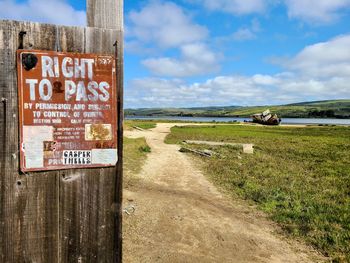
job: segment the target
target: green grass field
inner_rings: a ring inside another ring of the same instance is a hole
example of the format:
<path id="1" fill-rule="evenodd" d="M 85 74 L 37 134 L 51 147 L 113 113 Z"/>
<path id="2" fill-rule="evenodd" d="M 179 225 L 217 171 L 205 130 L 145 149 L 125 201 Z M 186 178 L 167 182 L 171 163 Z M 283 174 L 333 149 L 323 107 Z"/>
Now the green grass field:
<path id="1" fill-rule="evenodd" d="M 134 127 L 138 127 L 142 129 L 151 129 L 156 127 L 156 124 L 157 122 L 150 120 L 128 120 L 124 122 L 124 129 L 129 130 L 130 130 Z"/>
<path id="2" fill-rule="evenodd" d="M 123 161 L 124 175 L 123 181 L 125 189 L 126 188 L 135 183 L 137 179 L 135 175 L 139 172 L 147 157 L 147 153 L 151 150 L 147 144 L 144 138 L 132 139 L 124 137 L 124 151 L 123 153 L 124 157 Z"/>
<path id="3" fill-rule="evenodd" d="M 124 123 L 124 130 L 131 130 L 135 129 L 132 127 L 136 127 L 141 128 L 146 130 L 148 129 L 152 129 L 156 127 L 157 123 L 194 123 L 190 121 L 176 120 L 169 120 L 163 119 L 165 120 L 156 119 L 158 120 L 126 120 Z M 232 122 L 229 124 L 238 124 L 238 122 Z M 198 123 L 205 123 L 209 124 L 209 122 L 195 122 Z"/>
<path id="4" fill-rule="evenodd" d="M 205 140 L 250 143 L 255 143 L 255 153 L 251 155 L 242 154 L 240 149 L 234 147 L 190 146 L 194 148 L 210 149 L 220 154 L 214 158 L 194 157 L 203 159 L 203 168 L 210 179 L 219 187 L 235 196 L 250 200 L 282 226 L 286 233 L 305 240 L 336 262 L 350 262 L 350 127 L 265 127 L 228 125 L 222 126 L 212 126 L 202 127 L 174 127 L 171 133 L 167 138 L 167 143 L 180 143 L 184 140 Z"/>

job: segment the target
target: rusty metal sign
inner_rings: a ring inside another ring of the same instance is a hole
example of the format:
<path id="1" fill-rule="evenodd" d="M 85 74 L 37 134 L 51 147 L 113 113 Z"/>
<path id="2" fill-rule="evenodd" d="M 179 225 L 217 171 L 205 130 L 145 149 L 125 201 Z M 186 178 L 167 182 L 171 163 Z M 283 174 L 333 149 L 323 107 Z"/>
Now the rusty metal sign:
<path id="1" fill-rule="evenodd" d="M 47 51 L 20 50 L 17 52 L 20 132 L 20 163 L 22 172 L 78 168 L 83 168 L 113 166 L 117 164 L 117 114 L 116 65 L 114 56 L 90 54 L 62 53 Z"/>

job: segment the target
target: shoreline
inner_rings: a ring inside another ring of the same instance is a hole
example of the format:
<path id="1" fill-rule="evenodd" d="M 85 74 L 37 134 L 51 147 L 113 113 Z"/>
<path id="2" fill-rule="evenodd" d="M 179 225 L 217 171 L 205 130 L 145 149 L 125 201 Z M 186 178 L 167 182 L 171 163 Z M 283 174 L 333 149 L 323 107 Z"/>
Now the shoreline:
<path id="1" fill-rule="evenodd" d="M 154 121 L 169 122 L 185 122 L 208 123 L 235 123 L 255 125 L 255 123 L 252 123 L 250 118 L 226 117 L 191 117 L 169 116 L 133 116 L 127 115 L 124 120 Z M 284 125 L 293 126 L 297 125 L 312 126 L 350 126 L 350 119 L 344 119 L 322 118 L 282 118 L 282 122 L 281 122 L 280 126 L 286 126 Z"/>

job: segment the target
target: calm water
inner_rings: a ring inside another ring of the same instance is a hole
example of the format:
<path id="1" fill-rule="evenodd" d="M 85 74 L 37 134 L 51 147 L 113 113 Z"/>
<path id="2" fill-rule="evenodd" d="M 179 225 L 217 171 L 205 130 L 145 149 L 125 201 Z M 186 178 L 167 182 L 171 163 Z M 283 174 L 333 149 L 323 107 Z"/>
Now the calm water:
<path id="1" fill-rule="evenodd" d="M 221 122 L 230 122 L 239 121 L 237 122 L 251 121 L 251 118 L 246 118 L 224 117 L 190 117 L 168 116 L 164 116 L 160 117 L 154 116 L 150 117 L 140 116 L 126 116 L 126 119 L 131 120 L 176 120 L 180 121 L 201 122 L 214 122 L 212 121 Z M 312 118 L 282 118 L 282 124 L 313 124 L 346 125 L 350 125 L 350 119 L 334 119 Z"/>

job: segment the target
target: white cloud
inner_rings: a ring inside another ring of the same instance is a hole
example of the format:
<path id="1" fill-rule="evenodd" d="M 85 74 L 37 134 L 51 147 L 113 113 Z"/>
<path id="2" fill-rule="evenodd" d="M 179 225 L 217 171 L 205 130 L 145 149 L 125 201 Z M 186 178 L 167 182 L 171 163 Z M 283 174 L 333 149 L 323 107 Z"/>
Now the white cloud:
<path id="1" fill-rule="evenodd" d="M 242 28 L 238 30 L 232 35 L 232 38 L 237 41 L 242 41 L 255 39 L 256 37 L 255 33 L 254 33 L 248 28 Z"/>
<path id="2" fill-rule="evenodd" d="M 201 83 L 186 84 L 178 80 L 167 79 L 149 78 L 135 80 L 128 83 L 128 92 L 126 98 L 126 106 L 135 108 L 144 107 L 174 107 L 236 105 L 258 105 L 281 104 L 291 103 L 299 101 L 304 101 L 306 97 L 310 100 L 318 100 L 348 98 L 350 97 L 350 90 L 348 85 L 350 78 L 332 78 L 327 80 L 288 78 L 288 74 L 279 76 L 278 75 L 232 76 L 220 76 L 213 78 Z"/>
<path id="3" fill-rule="evenodd" d="M 299 101 L 300 100 L 305 97 L 311 97 L 315 100 L 335 99 L 340 98 L 350 98 L 350 90 L 348 84 L 350 80 L 350 76 L 346 78 L 331 78 L 326 80 L 312 79 L 305 79 L 283 80 L 279 89 L 279 93 L 286 95 L 293 95 L 299 97 Z"/>
<path id="4" fill-rule="evenodd" d="M 208 29 L 205 27 L 193 22 L 191 17 L 179 6 L 171 2 L 155 1 L 151 1 L 139 11 L 131 11 L 128 15 L 128 22 L 126 40 L 126 50 L 135 54 L 144 55 L 151 55 L 157 53 L 158 57 L 153 57 L 142 60 L 142 64 L 154 74 L 158 76 L 179 77 L 187 77 L 209 73 L 218 70 L 216 54 L 204 43 L 208 36 Z M 180 53 L 180 57 L 172 56 L 159 56 L 159 54 L 170 49 L 179 49 Z"/>
<path id="5" fill-rule="evenodd" d="M 140 107 L 141 105 L 151 107 L 162 107 L 166 106 L 171 107 L 193 106 L 234 104 L 245 102 L 254 102 L 250 99 L 254 98 L 254 94 L 258 94 L 262 92 L 259 88 L 254 86 L 252 80 L 248 78 L 240 76 L 224 76 L 211 79 L 203 83 L 196 83 L 189 85 L 187 85 L 177 80 L 171 80 L 152 78 L 134 80 L 128 85 L 131 90 L 126 99 L 127 106 L 132 107 Z M 141 98 L 136 101 L 132 99 L 134 96 L 138 96 L 139 93 L 143 94 Z"/>
<path id="6" fill-rule="evenodd" d="M 124 47 L 126 52 L 131 52 L 129 53 L 136 54 L 142 56 L 154 55 L 158 53 L 159 53 L 159 51 L 156 47 L 152 46 L 146 46 L 136 40 L 128 40 L 124 41 Z"/>
<path id="7" fill-rule="evenodd" d="M 338 19 L 341 14 L 343 10 L 350 7 L 350 0 L 285 0 L 285 4 L 287 5 L 289 17 L 293 18 L 297 18 L 313 23 L 330 23 Z"/>
<path id="8" fill-rule="evenodd" d="M 258 74 L 250 76 L 235 75 L 219 76 L 203 82 L 190 84 L 174 79 L 162 79 L 156 78 L 140 79 L 129 83 L 128 88 L 129 92 L 126 101 L 128 107 L 138 107 L 142 106 L 155 107 L 172 107 L 223 105 L 250 105 L 281 104 L 307 100 L 322 100 L 329 99 L 350 98 L 350 49 L 350 35 L 343 35 L 322 43 L 318 43 L 304 48 L 293 59 L 285 59 L 283 64 L 288 71 L 273 75 L 266 75 Z"/>
<path id="9" fill-rule="evenodd" d="M 147 67 L 152 73 L 159 76 L 182 77 L 187 77 L 191 76 L 200 75 L 217 71 L 219 68 L 218 61 L 219 59 L 206 45 L 199 43 L 185 45 L 180 48 L 182 55 L 181 59 L 176 59 L 168 57 L 158 58 L 153 58 L 147 59 L 142 61 L 143 65 Z"/>
<path id="10" fill-rule="evenodd" d="M 330 40 L 329 41 L 308 46 L 293 58 L 284 62 L 284 66 L 290 70 L 298 72 L 298 74 L 314 78 L 348 77 L 350 76 L 350 35 L 342 35 Z"/>
<path id="11" fill-rule="evenodd" d="M 236 15 L 245 15 L 255 13 L 260 13 L 264 11 L 266 7 L 266 2 L 268 1 L 260 0 L 243 0 L 245 1 L 239 0 L 186 0 L 189 2 L 195 3 L 199 3 L 209 10 L 214 11 L 219 11 Z"/>
<path id="12" fill-rule="evenodd" d="M 263 85 L 269 86 L 278 84 L 278 78 L 269 75 L 265 75 L 257 74 L 252 77 L 253 82 L 257 85 L 260 85 L 265 86 Z"/>
<path id="13" fill-rule="evenodd" d="M 243 41 L 252 40 L 257 38 L 257 33 L 261 31 L 261 27 L 260 23 L 258 19 L 254 18 L 251 22 L 251 24 L 247 26 L 244 26 L 240 28 L 231 35 L 218 38 L 219 41 L 233 41 L 231 40 L 238 41 Z"/>
<path id="14" fill-rule="evenodd" d="M 162 48 L 168 48 L 177 47 L 181 45 L 187 44 L 202 40 L 206 38 L 208 34 L 207 28 L 203 26 L 194 23 L 181 7 L 171 2 L 164 2 L 164 3 L 156 1 L 157 2 L 152 2 L 147 5 L 140 11 L 131 11 L 127 16 L 129 21 L 128 26 L 128 37 L 132 37 L 143 43 L 149 43 L 157 45 Z"/>
<path id="15" fill-rule="evenodd" d="M 0 0 L 0 17 L 4 19 L 22 20 L 48 23 L 66 25 L 79 25 L 84 26 L 86 23 L 86 15 L 85 11 L 76 10 L 64 0 L 29 0 L 25 2 L 19 3 L 14 0 Z"/>
<path id="16" fill-rule="evenodd" d="M 296 18 L 314 24 L 327 24 L 335 21 L 342 16 L 344 10 L 350 8 L 350 0 L 182 0 L 186 2 L 200 4 L 210 11 L 218 11 L 235 15 L 247 15 L 256 13 L 257 14 L 262 13 L 267 10 L 269 6 L 273 6 L 282 4 L 286 4 L 289 18 Z"/>
<path id="17" fill-rule="evenodd" d="M 258 19 L 257 18 L 253 18 L 255 19 L 252 19 L 251 24 L 251 30 L 254 32 L 260 32 L 261 30 L 261 25 Z"/>

